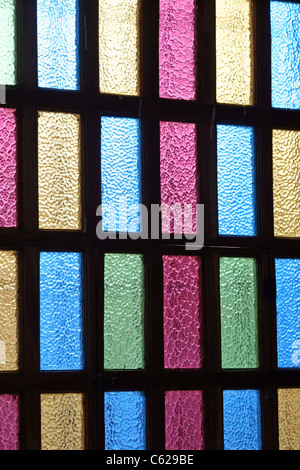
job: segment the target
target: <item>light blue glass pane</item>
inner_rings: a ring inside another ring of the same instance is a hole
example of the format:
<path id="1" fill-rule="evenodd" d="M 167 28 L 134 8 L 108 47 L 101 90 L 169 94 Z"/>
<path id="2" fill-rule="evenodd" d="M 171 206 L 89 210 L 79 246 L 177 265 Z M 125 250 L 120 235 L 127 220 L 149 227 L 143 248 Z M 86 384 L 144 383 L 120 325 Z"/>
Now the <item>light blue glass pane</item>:
<path id="1" fill-rule="evenodd" d="M 41 252 L 40 257 L 40 364 L 41 370 L 77 370 L 82 369 L 84 364 L 83 351 L 83 303 L 82 280 L 82 257 L 80 253 L 64 252 Z"/>
<path id="2" fill-rule="evenodd" d="M 133 392 L 107 392 L 104 394 L 105 402 L 105 450 L 146 450 L 146 403 L 144 394 L 141 392 Z"/>
<path id="3" fill-rule="evenodd" d="M 300 259 L 275 259 L 276 285 L 277 330 L 277 345 L 278 367 L 283 368 L 293 368 L 300 367 Z"/>
<path id="4" fill-rule="evenodd" d="M 101 162 L 103 229 L 105 231 L 118 232 L 139 232 L 141 229 L 140 210 L 139 206 L 142 202 L 141 152 L 140 120 L 131 118 L 106 117 L 102 117 L 101 122 Z"/>
<path id="5" fill-rule="evenodd" d="M 37 0 L 38 51 L 38 87 L 68 90 L 79 90 L 79 41 L 78 0 Z"/>
<path id="6" fill-rule="evenodd" d="M 254 131 L 253 127 L 245 127 L 230 125 L 217 125 L 217 178 L 218 200 L 218 213 L 219 235 L 252 236 L 256 235 L 256 215 L 255 176 L 255 154 Z"/>
<path id="7" fill-rule="evenodd" d="M 256 390 L 225 390 L 223 393 L 223 422 L 224 444 L 224 450 L 261 450 L 262 445 L 261 418 L 260 393 Z"/>
<path id="8" fill-rule="evenodd" d="M 271 1 L 271 42 L 272 92 L 272 106 L 277 108 L 300 109 L 300 4 L 289 2 L 285 2 Z"/>

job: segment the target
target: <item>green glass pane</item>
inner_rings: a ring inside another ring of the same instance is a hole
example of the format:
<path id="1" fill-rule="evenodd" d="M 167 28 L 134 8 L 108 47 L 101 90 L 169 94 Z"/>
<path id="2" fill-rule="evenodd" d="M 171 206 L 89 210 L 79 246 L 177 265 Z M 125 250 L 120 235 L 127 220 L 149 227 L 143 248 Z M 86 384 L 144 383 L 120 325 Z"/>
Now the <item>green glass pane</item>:
<path id="1" fill-rule="evenodd" d="M 143 256 L 134 254 L 105 253 L 104 278 L 104 369 L 138 369 L 144 367 L 144 269 Z"/>
<path id="2" fill-rule="evenodd" d="M 0 85 L 16 85 L 16 0 L 0 0 L 0 42 L 1 46 L 0 53 Z"/>
<path id="3" fill-rule="evenodd" d="M 221 322 L 221 337 L 222 367 L 229 369 L 254 368 L 258 367 L 257 322 L 257 273 L 256 260 L 251 258 L 242 258 L 224 257 L 220 259 L 220 300 Z"/>

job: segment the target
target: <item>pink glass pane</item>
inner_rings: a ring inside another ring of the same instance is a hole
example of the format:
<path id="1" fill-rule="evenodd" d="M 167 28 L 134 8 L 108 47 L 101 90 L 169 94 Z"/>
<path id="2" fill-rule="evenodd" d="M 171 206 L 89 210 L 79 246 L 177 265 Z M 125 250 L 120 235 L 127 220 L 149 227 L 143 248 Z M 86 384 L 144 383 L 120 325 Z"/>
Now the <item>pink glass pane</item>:
<path id="1" fill-rule="evenodd" d="M 160 82 L 160 97 L 165 98 L 190 100 L 195 99 L 196 94 L 195 77 L 195 0 L 160 0 L 159 39 L 159 60 Z"/>
<path id="2" fill-rule="evenodd" d="M 17 135 L 15 110 L 4 108 L 0 108 L 0 227 L 15 227 L 17 224 L 17 162 Z"/>
<path id="3" fill-rule="evenodd" d="M 199 202 L 199 190 L 197 166 L 197 140 L 196 125 L 192 123 L 176 122 L 160 122 L 160 163 L 162 231 L 164 233 L 174 233 L 195 234 L 197 230 L 196 206 Z"/>
<path id="4" fill-rule="evenodd" d="M 165 446 L 166 450 L 204 450 L 204 412 L 203 395 L 202 391 L 186 390 L 188 391 L 170 391 L 166 392 L 165 397 Z"/>
<path id="5" fill-rule="evenodd" d="M 18 396 L 12 395 L 0 395 L 0 450 L 19 450 L 19 401 Z"/>
<path id="6" fill-rule="evenodd" d="M 202 343 L 202 303 L 201 280 L 201 259 L 198 257 L 186 256 L 163 256 L 163 281 L 164 303 L 164 364 L 166 368 L 200 368 L 203 362 Z"/>

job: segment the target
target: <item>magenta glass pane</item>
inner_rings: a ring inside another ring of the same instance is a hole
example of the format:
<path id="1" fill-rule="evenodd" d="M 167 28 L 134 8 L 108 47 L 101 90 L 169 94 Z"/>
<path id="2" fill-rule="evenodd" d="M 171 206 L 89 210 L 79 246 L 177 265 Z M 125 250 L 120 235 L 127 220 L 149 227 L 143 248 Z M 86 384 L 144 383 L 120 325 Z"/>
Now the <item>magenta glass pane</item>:
<path id="1" fill-rule="evenodd" d="M 15 110 L 4 108 L 0 108 L 0 227 L 15 227 L 17 224 L 17 173 L 17 135 Z"/>
<path id="2" fill-rule="evenodd" d="M 0 450 L 19 450 L 19 400 L 18 396 L 14 395 L 0 395 Z"/>
<path id="3" fill-rule="evenodd" d="M 185 390 L 183 391 L 169 391 L 165 393 L 165 446 L 166 450 L 204 450 L 204 415 L 203 392 L 196 390 Z"/>
<path id="4" fill-rule="evenodd" d="M 198 257 L 186 256 L 163 256 L 163 281 L 164 303 L 164 364 L 166 368 L 200 368 L 203 362 L 202 333 L 202 303 L 201 280 L 201 259 Z"/>
<path id="5" fill-rule="evenodd" d="M 160 122 L 160 164 L 162 231 L 164 233 L 174 233 L 195 234 L 197 230 L 196 206 L 199 202 L 199 190 L 197 166 L 197 140 L 196 125 L 192 123 L 174 122 Z"/>
<path id="6" fill-rule="evenodd" d="M 195 76 L 195 16 L 195 0 L 160 0 L 159 37 L 159 62 L 160 84 L 160 97 L 165 98 L 190 100 L 195 99 L 196 95 Z"/>

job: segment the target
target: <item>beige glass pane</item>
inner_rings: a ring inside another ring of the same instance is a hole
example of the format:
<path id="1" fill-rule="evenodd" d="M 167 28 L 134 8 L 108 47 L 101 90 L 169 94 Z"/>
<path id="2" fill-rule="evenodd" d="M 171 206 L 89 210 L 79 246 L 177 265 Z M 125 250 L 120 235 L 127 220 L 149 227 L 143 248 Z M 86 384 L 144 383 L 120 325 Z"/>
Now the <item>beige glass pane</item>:
<path id="1" fill-rule="evenodd" d="M 140 0 L 99 0 L 99 57 L 100 91 L 104 93 L 124 95 L 140 95 L 140 33 L 139 29 L 140 9 Z"/>
<path id="2" fill-rule="evenodd" d="M 253 30 L 253 4 L 252 0 L 216 0 L 216 50 L 217 72 L 216 78 L 217 84 L 217 102 L 222 103 L 242 105 L 252 105 L 254 101 L 254 70 L 253 51 L 254 47 Z"/>
<path id="3" fill-rule="evenodd" d="M 41 395 L 41 446 L 42 450 L 84 450 L 85 434 L 84 407 L 84 395 L 68 393 L 66 394 L 45 394 Z"/>
<path id="4" fill-rule="evenodd" d="M 80 127 L 80 117 L 77 115 L 52 112 L 40 112 L 38 119 L 38 160 L 39 182 L 39 225 L 40 229 L 56 230 L 81 230 L 81 156 Z"/>
<path id="5" fill-rule="evenodd" d="M 299 184 L 300 172 L 300 132 L 288 130 L 273 130 L 273 202 L 274 224 L 274 235 L 277 237 L 300 237 L 300 188 Z"/>
<path id="6" fill-rule="evenodd" d="M 10 371 L 18 369 L 19 332 L 18 317 L 18 266 L 17 253 L 12 251 L 0 251 L 0 371 Z"/>
<path id="7" fill-rule="evenodd" d="M 278 389 L 278 414 L 279 436 L 279 450 L 300 450 L 300 388 L 296 389 Z"/>

